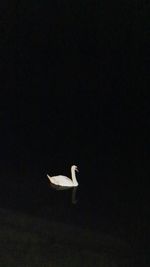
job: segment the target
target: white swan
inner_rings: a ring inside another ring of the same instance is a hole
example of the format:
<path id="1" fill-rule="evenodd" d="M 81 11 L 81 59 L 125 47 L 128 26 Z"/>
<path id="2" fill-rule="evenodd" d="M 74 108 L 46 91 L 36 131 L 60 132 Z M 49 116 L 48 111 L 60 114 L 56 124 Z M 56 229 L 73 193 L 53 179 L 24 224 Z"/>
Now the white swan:
<path id="1" fill-rule="evenodd" d="M 79 171 L 78 170 L 77 166 L 74 165 L 71 167 L 71 171 L 72 179 L 69 178 L 65 176 L 61 175 L 56 176 L 52 176 L 52 177 L 47 174 L 47 176 L 51 183 L 59 186 L 66 187 L 77 187 L 78 185 L 78 183 L 76 177 L 75 171 Z"/>

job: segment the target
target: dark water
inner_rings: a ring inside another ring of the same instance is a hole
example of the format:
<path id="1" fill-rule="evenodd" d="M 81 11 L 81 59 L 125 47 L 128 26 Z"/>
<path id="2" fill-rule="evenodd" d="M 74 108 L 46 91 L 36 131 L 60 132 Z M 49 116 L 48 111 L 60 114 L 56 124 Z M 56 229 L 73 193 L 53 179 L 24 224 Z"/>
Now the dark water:
<path id="1" fill-rule="evenodd" d="M 119 160 L 115 162 L 109 158 L 105 160 L 99 160 L 84 159 L 78 163 L 79 171 L 77 178 L 79 185 L 77 189 L 60 190 L 58 191 L 51 187 L 45 173 L 52 175 L 61 174 L 70 176 L 70 167 L 67 163 L 63 165 L 61 160 L 49 165 L 50 160 L 45 158 L 44 162 L 37 162 L 36 165 L 33 159 L 33 165 L 21 162 L 13 166 L 12 162 L 6 162 L 1 169 L 0 190 L 1 207 L 14 210 L 17 210 L 53 221 L 59 221 L 71 224 L 75 224 L 92 228 L 103 229 L 108 227 L 110 229 L 123 225 L 131 228 L 138 227 L 137 224 L 146 222 L 148 207 L 148 196 L 145 191 L 145 180 L 146 176 L 143 172 L 142 166 L 138 162 L 136 163 Z"/>

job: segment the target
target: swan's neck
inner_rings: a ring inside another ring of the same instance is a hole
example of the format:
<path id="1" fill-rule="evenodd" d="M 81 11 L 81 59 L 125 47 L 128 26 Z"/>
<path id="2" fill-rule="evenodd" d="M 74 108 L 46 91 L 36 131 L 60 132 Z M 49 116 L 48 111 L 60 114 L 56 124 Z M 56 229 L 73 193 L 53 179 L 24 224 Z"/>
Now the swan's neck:
<path id="1" fill-rule="evenodd" d="M 74 169 L 71 169 L 72 179 L 74 185 L 78 185 L 78 183 L 76 178 L 76 174 Z"/>

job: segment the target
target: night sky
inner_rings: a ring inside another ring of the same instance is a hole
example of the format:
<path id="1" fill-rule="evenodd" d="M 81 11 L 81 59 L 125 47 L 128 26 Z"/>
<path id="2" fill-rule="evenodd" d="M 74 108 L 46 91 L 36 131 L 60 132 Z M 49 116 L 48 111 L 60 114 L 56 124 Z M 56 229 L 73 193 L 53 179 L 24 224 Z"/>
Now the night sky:
<path id="1" fill-rule="evenodd" d="M 48 170 L 67 170 L 72 163 L 76 163 L 82 171 L 88 168 L 90 173 L 99 171 L 108 173 L 107 183 L 113 171 L 126 174 L 127 182 L 134 187 L 131 179 L 139 173 L 145 177 L 148 160 L 148 101 L 145 91 L 147 85 L 148 71 L 147 55 L 148 51 L 147 38 L 148 28 L 147 24 L 148 14 L 146 1 L 139 3 L 135 1 L 73 1 L 66 0 L 60 1 L 27 1 L 12 1 L 6 0 L 1 3 L 0 14 L 1 33 L 0 42 L 1 51 L 0 56 L 0 103 L 0 147 L 1 173 L 8 172 L 16 174 L 16 170 L 22 171 L 35 169 L 40 172 Z M 144 188 L 145 181 L 142 179 L 137 182 L 137 186 Z M 117 179 L 117 183 L 121 186 L 122 181 Z"/>

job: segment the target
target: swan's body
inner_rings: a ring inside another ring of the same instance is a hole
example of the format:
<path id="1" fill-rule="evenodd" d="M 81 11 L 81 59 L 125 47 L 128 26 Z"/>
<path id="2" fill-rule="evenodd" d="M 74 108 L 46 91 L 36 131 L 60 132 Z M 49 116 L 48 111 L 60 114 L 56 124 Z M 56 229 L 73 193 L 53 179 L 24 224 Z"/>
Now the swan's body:
<path id="1" fill-rule="evenodd" d="M 78 183 L 76 177 L 75 171 L 79 171 L 78 170 L 77 166 L 73 165 L 71 168 L 71 171 L 72 179 L 62 175 L 54 176 L 50 177 L 47 173 L 47 176 L 51 183 L 55 185 L 66 187 L 77 187 L 78 185 Z"/>

